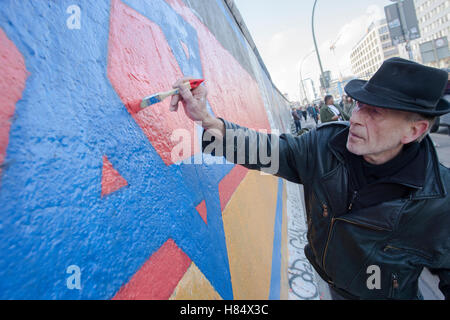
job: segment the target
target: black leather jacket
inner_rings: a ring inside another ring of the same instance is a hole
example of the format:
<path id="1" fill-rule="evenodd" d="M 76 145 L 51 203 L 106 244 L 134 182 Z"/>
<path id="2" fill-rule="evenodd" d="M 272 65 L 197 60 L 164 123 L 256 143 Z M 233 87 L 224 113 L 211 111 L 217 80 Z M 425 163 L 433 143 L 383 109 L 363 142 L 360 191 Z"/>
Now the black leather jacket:
<path id="1" fill-rule="evenodd" d="M 426 170 L 426 181 L 423 188 L 415 188 L 409 198 L 399 199 L 356 211 L 348 211 L 347 195 L 348 191 L 348 174 L 342 155 L 328 142 L 341 131 L 348 130 L 348 122 L 336 122 L 327 124 L 299 137 L 286 134 L 278 136 L 259 133 L 221 119 L 225 124 L 227 130 L 232 130 L 233 134 L 243 135 L 248 145 L 249 136 L 256 137 L 261 141 L 276 141 L 279 146 L 279 168 L 275 175 L 293 182 L 304 185 L 308 228 L 308 244 L 305 248 L 306 256 L 320 276 L 345 297 L 357 299 L 419 299 L 418 279 L 424 267 L 432 269 L 440 276 L 440 288 L 449 300 L 448 289 L 450 285 L 450 198 L 447 193 L 447 189 L 450 184 L 450 170 L 439 163 L 432 141 L 428 136 L 425 142 L 428 155 Z M 369 289 L 367 282 L 372 273 L 370 266 L 379 267 L 381 288 Z M 249 164 L 249 151 L 240 163 L 249 169 L 262 170 L 269 165 L 263 165 L 258 155 L 256 163 Z M 236 144 L 231 158 L 231 153 L 226 156 L 227 160 L 235 163 L 239 162 Z M 203 149 L 209 144 L 204 142 Z"/>

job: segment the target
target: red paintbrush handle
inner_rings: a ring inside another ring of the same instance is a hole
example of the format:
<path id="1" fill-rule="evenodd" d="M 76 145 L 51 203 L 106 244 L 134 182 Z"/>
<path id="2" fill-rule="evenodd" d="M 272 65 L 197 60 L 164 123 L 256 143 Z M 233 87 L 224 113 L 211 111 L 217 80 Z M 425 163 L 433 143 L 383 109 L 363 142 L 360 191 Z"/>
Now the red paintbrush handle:
<path id="1" fill-rule="evenodd" d="M 191 88 L 192 91 L 194 89 L 201 85 L 204 81 L 204 79 L 194 79 L 189 81 Z"/>

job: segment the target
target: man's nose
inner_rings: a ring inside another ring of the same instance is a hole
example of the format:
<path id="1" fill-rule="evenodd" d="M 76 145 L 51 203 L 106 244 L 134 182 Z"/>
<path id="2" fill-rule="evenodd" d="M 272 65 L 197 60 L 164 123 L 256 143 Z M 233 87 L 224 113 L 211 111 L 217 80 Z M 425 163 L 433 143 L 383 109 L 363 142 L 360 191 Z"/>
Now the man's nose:
<path id="1" fill-rule="evenodd" d="M 357 124 L 363 125 L 365 116 L 364 113 L 365 113 L 363 109 L 365 109 L 358 106 L 356 106 L 353 110 L 353 111 L 351 115 L 350 122 L 352 125 Z"/>

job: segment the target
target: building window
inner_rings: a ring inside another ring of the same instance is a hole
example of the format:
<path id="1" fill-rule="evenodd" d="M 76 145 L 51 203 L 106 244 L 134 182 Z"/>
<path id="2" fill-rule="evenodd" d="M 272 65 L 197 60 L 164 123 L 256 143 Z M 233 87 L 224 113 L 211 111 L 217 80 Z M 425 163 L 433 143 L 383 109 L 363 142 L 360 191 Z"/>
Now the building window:
<path id="1" fill-rule="evenodd" d="M 386 26 L 384 26 L 379 29 L 379 33 L 382 34 L 388 33 L 388 27 Z"/>

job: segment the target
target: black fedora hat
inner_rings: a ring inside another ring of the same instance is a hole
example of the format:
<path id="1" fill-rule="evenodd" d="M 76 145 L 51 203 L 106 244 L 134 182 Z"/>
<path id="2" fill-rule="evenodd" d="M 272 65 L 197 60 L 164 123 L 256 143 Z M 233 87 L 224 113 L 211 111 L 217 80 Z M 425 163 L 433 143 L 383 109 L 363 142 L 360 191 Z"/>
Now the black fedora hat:
<path id="1" fill-rule="evenodd" d="M 425 66 L 411 61 L 399 58 L 392 58 L 385 61 L 380 68 L 369 81 L 361 80 L 352 80 L 346 85 L 345 90 L 349 96 L 358 101 L 373 106 L 417 113 L 429 116 L 439 116 L 450 112 L 450 103 L 446 100 L 442 98 L 448 83 L 448 73 L 442 70 Z"/>

